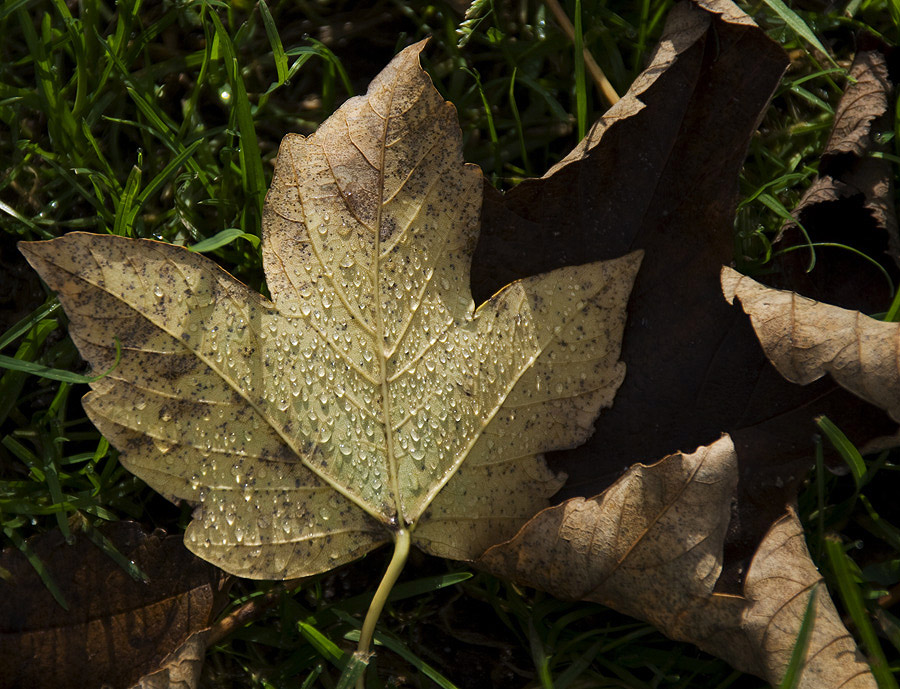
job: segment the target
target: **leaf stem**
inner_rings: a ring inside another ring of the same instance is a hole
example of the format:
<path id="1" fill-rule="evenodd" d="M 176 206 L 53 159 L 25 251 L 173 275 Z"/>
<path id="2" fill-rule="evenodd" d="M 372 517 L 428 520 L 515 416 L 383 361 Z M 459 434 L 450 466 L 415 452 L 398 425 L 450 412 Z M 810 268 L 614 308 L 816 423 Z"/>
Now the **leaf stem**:
<path id="1" fill-rule="evenodd" d="M 394 551 L 390 562 L 369 606 L 362 628 L 356 654 L 358 657 L 365 658 L 370 654 L 370 648 L 376 625 L 385 604 L 408 558 L 411 540 L 410 533 L 407 529 L 401 528 L 394 535 Z M 361 675 L 357 681 L 357 689 L 364 689 L 364 675 Z"/>

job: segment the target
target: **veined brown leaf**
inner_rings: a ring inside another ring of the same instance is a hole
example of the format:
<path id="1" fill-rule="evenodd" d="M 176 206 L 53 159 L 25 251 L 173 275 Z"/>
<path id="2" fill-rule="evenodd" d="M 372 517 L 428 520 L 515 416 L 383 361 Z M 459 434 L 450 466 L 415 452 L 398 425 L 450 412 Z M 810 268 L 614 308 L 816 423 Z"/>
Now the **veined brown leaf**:
<path id="1" fill-rule="evenodd" d="M 114 364 L 116 337 L 121 344 L 121 361 L 83 400 L 90 418 L 121 452 L 124 465 L 166 496 L 199 504 L 185 537 L 190 550 L 230 572 L 252 578 L 292 578 L 321 572 L 353 559 L 406 531 L 426 552 L 468 559 L 513 533 L 555 493 L 562 480 L 545 466 L 541 452 L 573 446 L 587 438 L 600 407 L 608 406 L 625 373 L 619 355 L 625 305 L 641 255 L 565 268 L 512 283 L 475 310 L 469 288 L 469 264 L 479 225 L 483 177 L 476 166 L 463 164 L 455 109 L 442 99 L 418 64 L 422 42 L 405 50 L 373 81 L 366 96 L 350 99 L 309 139 L 288 134 L 281 146 L 263 218 L 263 260 L 273 304 L 244 286 L 201 255 L 159 242 L 75 233 L 47 242 L 21 244 L 23 253 L 58 295 L 71 320 L 70 332 L 82 355 L 100 372 Z"/>

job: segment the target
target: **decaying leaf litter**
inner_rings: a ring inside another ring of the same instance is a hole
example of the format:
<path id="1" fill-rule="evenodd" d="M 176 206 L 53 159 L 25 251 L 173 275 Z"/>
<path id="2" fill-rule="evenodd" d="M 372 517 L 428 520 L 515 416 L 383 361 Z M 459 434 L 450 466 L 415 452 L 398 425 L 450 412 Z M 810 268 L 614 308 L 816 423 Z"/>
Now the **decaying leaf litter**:
<path id="1" fill-rule="evenodd" d="M 809 560 L 791 504 L 809 466 L 809 442 L 818 414 L 841 418 L 858 445 L 895 433 L 896 423 L 825 377 L 803 388 L 788 383 L 768 361 L 746 316 L 721 301 L 720 265 L 730 262 L 737 173 L 757 118 L 786 65 L 784 56 L 727 3 L 712 3 L 703 12 L 686 4 L 674 8 L 654 61 L 619 104 L 593 128 L 579 148 L 540 180 L 528 180 L 503 196 L 486 194 L 482 251 L 502 255 L 507 269 L 498 276 L 476 272 L 476 284 L 515 278 L 515 271 L 546 270 L 586 246 L 595 260 L 623 250 L 642 248 L 646 255 L 631 298 L 623 349 L 629 372 L 612 409 L 598 417 L 596 434 L 581 448 L 551 457 L 551 464 L 571 474 L 563 494 L 597 495 L 593 499 L 574 498 L 535 517 L 511 542 L 490 548 L 480 562 L 493 572 L 574 598 L 590 598 L 653 623 L 673 638 L 686 639 L 775 685 L 782 679 L 810 592 L 820 578 Z M 797 686 L 874 686 L 874 681 L 829 600 L 819 595 L 809 658 Z M 638 135 L 650 139 L 645 145 L 658 157 L 651 166 L 624 153 Z M 559 240 L 543 251 L 534 251 L 548 225 L 558 229 Z M 697 143 L 719 136 L 742 142 L 740 146 L 709 146 Z M 787 262 L 779 278 L 788 283 L 803 276 Z M 795 356 L 789 335 L 775 327 L 788 358 Z M 602 194 L 589 192 L 598 178 L 611 181 Z M 750 66 L 741 66 L 750 45 L 759 58 Z M 677 453 L 653 465 L 657 458 L 683 448 L 699 448 L 695 453 Z M 721 493 L 705 502 L 696 496 L 715 487 Z M 793 572 L 778 584 L 764 573 Z M 639 461 L 613 484 L 621 468 Z M 560 192 L 571 190 L 578 204 Z"/>
<path id="2" fill-rule="evenodd" d="M 0 554 L 0 566 L 11 573 L 11 581 L 0 580 L 0 593 L 5 603 L 0 609 L 0 685 L 7 687 L 70 687 L 103 686 L 128 687 L 166 664 L 164 657 L 184 643 L 195 644 L 227 601 L 223 589 L 226 574 L 186 551 L 179 536 L 147 534 L 134 522 L 119 522 L 106 526 L 103 534 L 137 571 L 133 575 L 113 563 L 85 532 L 77 532 L 73 545 L 67 545 L 59 532 L 48 532 L 32 543 L 34 553 L 52 574 L 62 600 L 56 600 L 22 552 L 12 548 Z M 194 672 L 199 674 L 200 665 L 195 664 Z"/>
<path id="3" fill-rule="evenodd" d="M 671 41 L 670 47 L 676 48 L 667 54 L 665 50 L 660 51 L 657 57 L 662 65 L 679 69 L 694 69 L 694 78 L 699 80 L 700 76 L 709 76 L 710 65 L 707 57 L 711 49 L 708 32 L 714 28 L 718 35 L 717 39 L 723 36 L 727 38 L 724 42 L 726 49 L 722 51 L 721 62 L 717 66 L 727 63 L 729 40 L 736 44 L 739 38 L 746 40 L 754 38 L 754 29 L 746 23 L 742 17 L 734 12 L 726 6 L 722 5 L 717 8 L 726 15 L 724 19 L 720 19 L 716 17 L 712 18 L 705 14 L 695 10 L 681 10 L 673 16 L 670 25 L 672 29 L 669 34 L 669 38 Z M 640 110 L 643 109 L 645 104 L 639 101 L 638 112 L 628 112 L 623 115 L 623 111 L 615 112 L 592 133 L 594 143 L 599 142 L 596 148 L 603 150 L 603 146 L 607 144 L 609 140 L 621 135 L 620 130 L 635 119 L 633 115 L 640 115 Z M 700 226 L 698 232 L 701 236 L 705 233 L 713 234 L 716 231 L 720 231 L 720 235 L 725 233 L 720 230 L 729 230 L 729 224 L 721 225 L 717 225 L 715 221 L 721 221 L 721 216 L 729 212 L 733 213 L 733 204 L 729 210 L 730 201 L 727 194 L 720 194 L 715 198 L 719 199 L 719 207 L 716 213 L 710 213 L 713 217 L 713 221 L 706 223 L 698 223 Z M 571 170 L 572 166 L 578 168 L 582 179 L 588 179 L 584 169 L 594 164 L 593 157 L 595 150 L 589 145 L 583 147 L 581 151 L 574 153 L 569 162 L 576 164 L 567 166 Z M 657 73 L 661 65 L 658 63 L 655 70 L 651 69 L 646 73 L 647 77 L 642 83 L 637 84 L 633 92 L 640 92 L 640 86 L 652 88 L 661 85 L 653 81 L 658 77 L 658 82 L 664 82 L 666 76 L 670 76 L 669 72 L 665 69 L 662 70 L 661 74 Z M 741 106 L 736 106 L 734 115 L 736 120 L 740 120 L 740 116 L 743 115 L 744 129 L 755 123 L 755 113 L 762 107 L 762 103 L 756 103 L 756 110 L 750 108 L 745 112 L 740 112 Z M 656 205 L 657 212 L 667 217 L 672 218 L 669 209 L 665 209 L 660 199 L 651 199 L 649 202 L 643 201 L 643 206 L 639 203 L 636 207 L 639 212 L 642 208 L 646 209 L 648 202 L 651 206 Z M 638 226 L 637 230 L 652 238 L 648 245 L 653 247 L 653 241 L 657 241 L 657 246 L 664 246 L 665 242 L 660 242 L 656 235 L 653 234 L 649 231 L 654 228 L 650 222 L 644 226 Z M 717 283 L 718 273 L 718 266 L 727 259 L 716 261 L 708 261 L 707 268 L 705 271 L 699 271 L 697 275 L 703 275 L 708 278 L 707 272 L 714 275 Z M 759 644 L 765 641 L 765 634 L 763 633 L 762 638 L 758 636 L 748 642 L 751 653 L 767 655 L 765 649 L 761 652 Z M 759 667 L 750 667 L 751 670 L 762 673 L 769 678 L 773 677 L 777 678 L 778 668 L 778 664 L 775 663 L 774 669 L 760 671 Z M 752 102 L 754 98 L 759 99 L 760 97 L 764 100 L 767 95 L 765 87 L 751 93 L 747 96 L 748 100 Z M 557 183 L 564 179 L 567 165 L 564 165 L 552 171 L 556 177 Z M 778 59 L 773 57 L 770 67 L 766 67 L 764 62 L 758 69 L 770 69 L 770 74 L 774 73 L 777 69 Z M 291 284 L 291 277 L 287 276 L 285 282 L 286 286 L 284 288 L 287 294 L 295 286 Z M 585 213 L 582 206 L 576 206 L 581 211 L 572 214 L 572 220 L 577 221 L 579 214 L 583 217 Z M 721 250 L 722 246 L 722 242 L 713 242 L 714 252 L 728 253 Z M 694 293 L 702 295 L 704 300 L 711 295 L 705 282 L 705 294 L 702 290 Z M 628 240 L 628 234 L 627 232 L 622 235 L 630 242 L 628 249 L 636 248 L 642 244 L 635 244 L 633 240 Z M 717 565 L 708 566 L 706 580 L 710 580 L 715 581 L 715 577 L 710 577 L 708 573 L 714 571 Z M 639 281 L 639 288 L 641 280 L 648 281 L 652 286 L 654 283 L 654 279 L 645 277 L 643 270 Z M 698 635 L 698 630 L 692 630 L 687 634 L 687 638 L 692 638 L 697 639 Z M 108 342 L 95 342 L 92 346 L 109 348 Z M 678 243 L 672 241 L 672 237 L 678 237 L 673 231 L 669 236 L 668 242 L 671 249 L 671 244 Z M 764 629 L 769 618 L 764 615 L 760 619 L 762 620 L 761 627 Z M 751 578 L 748 572 L 744 583 L 746 587 L 750 587 Z M 544 180 L 548 185 L 544 188 L 549 188 L 553 183 L 553 175 L 546 178 L 551 181 Z M 782 492 L 786 496 L 791 496 L 791 487 L 789 486 Z M 677 220 L 679 213 L 675 213 L 676 218 L 672 223 L 671 227 L 677 228 Z M 728 430 L 726 425 L 715 430 L 716 434 L 720 433 L 723 430 Z M 670 283 L 667 290 L 670 295 L 678 292 L 673 290 Z M 228 521 L 228 513 L 223 507 L 223 513 L 225 521 Z M 738 161 L 742 154 L 740 149 L 734 156 Z M 663 136 L 667 134 L 672 134 L 676 136 L 680 134 L 683 136 L 685 132 L 676 132 L 674 133 L 664 133 Z M 545 194 L 543 201 L 553 198 L 551 194 Z M 664 440 L 660 441 L 659 436 L 655 436 L 653 442 L 667 442 Z M 748 549 L 751 555 L 755 547 L 755 543 L 751 543 L 752 547 Z M 640 248 L 647 248 L 648 258 L 651 254 L 649 246 L 643 246 Z M 225 477 L 226 482 L 230 483 L 235 477 Z M 715 263 L 715 271 L 710 273 L 709 268 L 712 267 L 712 263 Z M 761 43 L 761 49 L 764 54 L 768 49 Z M 774 658 L 776 654 L 770 649 L 768 655 Z M 634 369 L 634 365 L 630 363 L 629 373 L 631 374 Z M 583 160 L 588 161 L 584 165 L 579 158 L 579 155 L 583 155 Z M 447 490 L 451 489 L 453 483 L 451 480 L 447 485 Z M 676 107 L 686 107 L 684 103 L 678 102 Z M 557 209 L 562 202 L 562 196 L 555 206 Z M 642 458 L 649 460 L 653 459 L 654 455 L 651 455 Z M 592 246 L 596 246 L 596 240 L 586 244 Z M 551 203 L 548 213 L 552 213 L 554 207 Z M 488 189 L 487 198 L 489 202 L 492 199 Z M 768 509 L 780 509 L 776 500 L 775 508 L 771 507 Z M 768 526 L 763 519 L 756 518 L 758 521 Z M 270 288 L 274 297 L 276 292 L 270 284 Z M 733 660 L 737 666 L 742 666 L 739 661 Z M 192 369 L 184 368 L 183 373 L 189 372 Z M 387 233 L 386 239 L 390 241 L 391 234 Z M 641 611 L 637 610 L 634 614 L 641 616 Z M 163 444 L 168 446 L 168 438 L 166 438 Z M 596 137 L 601 131 L 604 137 Z M 678 210 L 684 215 L 684 207 Z M 227 289 L 223 288 L 223 290 L 226 294 L 230 294 Z M 632 305 L 632 311 L 636 310 L 636 305 Z M 106 359 L 109 362 L 109 355 L 107 350 Z M 729 164 L 735 164 L 731 161 L 727 161 L 726 166 Z M 679 237 L 677 242 L 683 242 L 683 239 Z M 520 263 L 515 263 L 511 265 L 518 267 Z M 157 447 L 155 451 L 159 452 L 163 450 Z M 647 106 L 645 110 L 650 110 L 652 106 Z M 689 122 L 689 124 L 697 125 L 697 122 Z M 541 204 L 535 204 L 535 208 L 539 208 Z M 708 256 L 704 256 L 702 260 L 708 260 Z M 750 340 L 754 346 L 758 347 L 754 341 Z M 219 401 L 211 399 L 203 402 Z M 175 495 L 171 492 L 163 491 L 170 495 Z M 645 266 L 644 272 L 648 270 L 649 266 Z M 774 56 L 775 52 L 770 50 L 769 52 Z M 759 559 L 766 560 L 760 554 Z M 736 56 L 736 51 L 729 55 Z M 527 234 L 526 239 L 522 244 L 527 244 Z M 618 464 L 623 463 L 619 457 Z M 137 434 L 134 434 L 128 438 L 131 439 Z M 790 638 L 789 630 L 786 638 Z M 673 73 L 671 76 L 674 81 L 675 77 Z M 486 200 L 486 210 L 489 204 Z M 488 230 L 490 230 L 490 223 L 488 222 Z M 716 283 L 716 292 L 718 292 L 718 286 Z M 669 448 L 674 450 L 676 445 Z M 156 250 L 162 247 L 155 246 Z M 686 270 L 685 273 L 690 273 L 690 270 Z M 665 629 L 665 624 L 660 623 Z M 740 454 L 738 463 L 740 466 Z M 733 528 L 733 522 L 729 528 Z M 727 541 L 724 547 L 728 547 Z M 564 175 L 559 176 L 561 171 Z M 235 520 L 237 517 L 237 513 L 235 513 Z M 277 295 L 276 298 L 276 303 L 278 303 Z M 779 504 L 783 505 L 784 500 Z M 527 580 L 526 576 L 521 577 Z M 622 118 L 617 121 L 617 117 Z M 747 445 L 752 445 L 748 441 Z M 421 528 L 425 528 L 424 523 Z M 761 35 L 757 38 L 762 39 Z M 584 199 L 585 195 L 580 196 Z M 702 301 L 698 298 L 697 302 Z M 596 157 L 602 158 L 602 155 Z M 716 297 L 720 298 L 717 293 Z M 740 129 L 739 125 L 736 129 Z M 776 479 L 778 475 L 776 471 Z M 673 340 L 666 340 L 670 342 Z"/>

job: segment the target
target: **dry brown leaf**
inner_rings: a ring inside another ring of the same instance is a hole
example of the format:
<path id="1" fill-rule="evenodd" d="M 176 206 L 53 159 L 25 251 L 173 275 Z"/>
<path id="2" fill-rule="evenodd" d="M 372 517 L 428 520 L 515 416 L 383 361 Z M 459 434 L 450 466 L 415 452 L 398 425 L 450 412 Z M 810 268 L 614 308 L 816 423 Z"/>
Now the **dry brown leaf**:
<path id="1" fill-rule="evenodd" d="M 862 445 L 896 430 L 895 422 L 827 379 L 803 388 L 789 383 L 769 363 L 745 315 L 721 299 L 720 269 L 732 259 L 738 175 L 748 142 L 787 63 L 784 53 L 730 3 L 716 2 L 711 12 L 683 2 L 673 8 L 658 50 L 648 68 L 614 110 L 596 124 L 583 147 L 542 179 L 527 180 L 502 196 L 487 187 L 484 202 L 484 228 L 473 267 L 474 282 L 486 296 L 504 280 L 565 264 L 575 258 L 604 259 L 638 247 L 646 252 L 631 299 L 625 337 L 628 373 L 612 408 L 597 419 L 595 435 L 577 449 L 549 455 L 550 466 L 570 475 L 561 497 L 596 495 L 610 485 L 630 464 L 713 443 L 723 432 L 731 435 L 737 451 L 740 477 L 719 590 L 738 593 L 750 560 L 766 532 L 794 498 L 810 464 L 810 438 L 817 429 L 813 418 L 823 414 L 838 420 L 852 442 Z"/>
<path id="2" fill-rule="evenodd" d="M 209 644 L 210 629 L 197 631 L 189 637 L 177 648 L 171 652 L 161 661 L 159 669 L 142 677 L 131 689 L 197 689 L 205 658 L 206 649 Z"/>
<path id="3" fill-rule="evenodd" d="M 638 247 L 647 253 L 631 299 L 623 352 L 630 370 L 611 410 L 598 418 L 596 434 L 581 448 L 550 457 L 550 462 L 571 474 L 563 495 L 595 495 L 611 484 L 624 467 L 687 448 L 709 445 L 725 431 L 733 438 L 739 479 L 728 499 L 731 509 L 721 556 L 722 573 L 713 580 L 716 606 L 734 606 L 721 620 L 705 613 L 703 600 L 681 602 L 682 618 L 666 622 L 654 601 L 632 601 L 620 595 L 610 596 L 609 605 L 670 627 L 699 644 L 725 628 L 737 632 L 753 662 L 733 661 L 774 681 L 784 667 L 766 636 L 752 635 L 740 616 L 748 604 L 721 594 L 744 594 L 748 574 L 774 524 L 779 523 L 809 467 L 815 415 L 839 417 L 851 440 L 860 445 L 896 429 L 896 423 L 829 380 L 822 380 L 804 388 L 788 383 L 768 361 L 745 315 L 721 301 L 720 268 L 732 258 L 737 175 L 749 139 L 786 63 L 784 56 L 729 2 L 704 3 L 705 11 L 685 2 L 673 8 L 659 49 L 647 71 L 570 156 L 540 180 L 527 180 L 504 196 L 485 190 L 485 234 L 480 245 L 482 294 L 520 271 L 544 270 L 581 255 L 595 259 Z M 524 547 L 507 558 L 508 571 L 524 582 L 544 579 L 540 568 L 554 565 Z M 830 656 L 827 650 L 815 658 L 826 676 L 842 682 L 842 652 Z M 800 625 L 786 625 L 779 644 L 795 639 Z M 686 535 L 672 535 L 671 552 L 680 554 Z M 834 649 L 841 648 L 844 630 L 832 626 Z M 724 645 L 707 649 L 732 659 Z M 715 514 L 724 506 L 711 504 L 705 508 Z M 552 229 L 555 241 L 548 246 L 545 236 Z M 552 584 L 553 592 L 564 586 L 561 578 Z"/>
<path id="4" fill-rule="evenodd" d="M 418 62 L 423 42 L 402 51 L 371 84 L 367 95 L 350 99 L 309 138 L 289 134 L 282 143 L 263 217 L 263 261 L 274 304 L 248 289 L 203 256 L 158 242 L 75 233 L 47 242 L 22 244 L 23 252 L 60 299 L 71 320 L 70 336 L 98 373 L 116 363 L 115 337 L 123 352 L 112 373 L 96 381 L 83 403 L 91 419 L 121 452 L 122 463 L 167 497 L 195 502 L 200 506 L 185 535 L 189 549 L 233 573 L 256 578 L 291 578 L 327 571 L 411 530 L 413 542 L 432 554 L 467 559 L 510 535 L 558 489 L 562 479 L 547 469 L 540 453 L 583 442 L 600 407 L 608 406 L 625 373 L 618 358 L 627 298 L 641 255 L 571 267 L 514 282 L 475 310 L 469 289 L 469 262 L 478 232 L 482 177 L 477 167 L 462 162 L 461 135 L 453 107 L 443 100 Z"/>
<path id="5" fill-rule="evenodd" d="M 822 578 L 809 556 L 802 527 L 792 507 L 785 516 L 774 524 L 759 546 L 746 577 L 744 595 L 748 602 L 741 609 L 740 640 L 731 635 L 711 639 L 701 647 L 729 661 L 734 666 L 758 674 L 773 684 L 780 682 L 791 656 L 812 589 Z M 875 689 L 877 685 L 864 658 L 846 629 L 822 583 L 814 604 L 814 624 L 800 677 L 796 686 L 800 689 Z M 719 618 L 723 627 L 730 618 L 733 604 L 722 596 L 712 596 L 710 615 Z"/>
<path id="6" fill-rule="evenodd" d="M 893 87 L 885 46 L 868 36 L 862 36 L 862 45 L 849 70 L 849 81 L 836 110 L 831 134 L 819 161 L 818 175 L 792 212 L 804 226 L 806 236 L 793 224 L 787 226 L 778 240 L 779 248 L 801 246 L 809 241 L 851 246 L 866 256 L 838 247 L 820 247 L 815 250 L 817 270 L 805 271 L 810 259 L 810 250 L 800 249 L 776 256 L 775 266 L 792 274 L 792 280 L 783 284 L 775 284 L 836 305 L 865 310 L 879 310 L 892 297 L 885 281 L 871 281 L 872 260 L 877 261 L 895 280 L 900 274 L 900 241 L 894 204 L 893 175 L 890 161 L 876 154 L 890 151 L 883 137 L 892 130 L 891 107 Z"/>
<path id="7" fill-rule="evenodd" d="M 782 679 L 794 648 L 811 590 L 821 579 L 806 550 L 802 529 L 792 509 L 773 525 L 762 541 L 746 575 L 743 597 L 713 592 L 721 571 L 725 537 L 738 476 L 737 457 L 730 437 L 726 437 L 693 453 L 672 455 L 651 466 L 634 465 L 610 488 L 592 499 L 575 498 L 540 512 L 511 541 L 490 548 L 476 563 L 491 572 L 566 598 L 595 601 L 652 623 L 671 638 L 688 641 L 724 659 L 742 671 L 751 672 L 776 685 Z M 824 590 L 815 602 L 815 621 L 805 663 L 797 688 L 873 688 L 877 685 Z"/>
<path id="8" fill-rule="evenodd" d="M 819 379 L 827 373 L 839 384 L 859 397 L 882 408 L 896 421 L 900 422 L 900 371 L 897 364 L 900 347 L 900 324 L 879 321 L 858 312 L 814 301 L 792 292 L 769 288 L 725 266 L 721 275 L 723 293 L 729 304 L 738 299 L 744 312 L 748 314 L 767 357 L 783 376 L 794 383 L 805 385 Z"/>
<path id="9" fill-rule="evenodd" d="M 74 545 L 68 546 L 57 531 L 42 535 L 32 542 L 33 549 L 59 587 L 69 606 L 68 611 L 58 604 L 21 552 L 15 549 L 4 550 L 0 565 L 11 572 L 11 581 L 0 580 L 0 659 L 0 686 L 20 689 L 52 687 L 127 687 L 146 674 L 160 669 L 165 657 L 196 632 L 207 628 L 221 605 L 222 573 L 191 555 L 177 536 L 146 535 L 136 523 L 122 522 L 110 525 L 103 531 L 116 548 L 148 575 L 148 583 L 137 582 L 79 531 Z"/>
<path id="10" fill-rule="evenodd" d="M 692 454 L 674 454 L 651 466 L 634 464 L 615 484 L 593 499 L 573 498 L 538 514 L 510 542 L 492 547 L 480 559 L 478 564 L 495 573 L 568 599 L 596 601 L 649 621 L 668 632 L 671 625 L 712 591 L 721 569 L 722 545 L 730 516 L 730 498 L 737 484 L 737 467 L 732 440 L 726 436 L 715 443 Z"/>

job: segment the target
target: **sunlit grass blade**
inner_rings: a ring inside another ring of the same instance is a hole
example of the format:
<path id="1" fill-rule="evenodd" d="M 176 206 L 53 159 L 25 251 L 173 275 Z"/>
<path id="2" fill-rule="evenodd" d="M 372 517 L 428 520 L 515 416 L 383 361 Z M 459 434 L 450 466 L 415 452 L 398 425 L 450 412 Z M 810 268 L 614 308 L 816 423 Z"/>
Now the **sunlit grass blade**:
<path id="1" fill-rule="evenodd" d="M 130 237 L 134 235 L 133 223 L 138 209 L 135 205 L 135 200 L 137 196 L 142 175 L 140 158 L 139 163 L 131 168 L 125 187 L 117 205 L 113 235 Z"/>
<path id="2" fill-rule="evenodd" d="M 17 13 L 22 34 L 27 42 L 34 65 L 39 95 L 43 102 L 48 128 L 56 140 L 63 146 L 73 140 L 78 129 L 74 118 L 63 96 L 64 92 L 58 80 L 59 70 L 54 68 L 51 58 L 47 51 L 48 43 L 43 40 L 43 36 L 39 37 L 35 30 L 32 18 L 23 8 Z M 42 17 L 42 34 L 49 33 L 50 23 L 50 13 L 45 13 Z"/>
<path id="3" fill-rule="evenodd" d="M 51 231 L 36 224 L 3 201 L 0 201 L 0 210 L 13 218 L 43 239 L 48 239 L 55 236 Z"/>
<path id="4" fill-rule="evenodd" d="M 88 143 L 93 151 L 96 159 L 103 169 L 106 179 L 109 180 L 115 193 L 121 195 L 123 192 L 121 185 L 118 181 L 116 173 L 111 166 L 109 161 L 102 151 L 100 144 L 94 136 L 86 120 L 82 120 L 81 125 L 81 131 L 82 135 Z"/>
<path id="5" fill-rule="evenodd" d="M 260 240 L 258 236 L 246 233 L 238 228 L 228 228 L 221 231 L 215 235 L 187 247 L 191 251 L 201 253 L 215 250 L 231 243 L 238 238 L 245 239 L 255 247 L 259 246 Z"/>
<path id="6" fill-rule="evenodd" d="M 298 621 L 298 629 L 303 637 L 310 643 L 319 655 L 340 670 L 344 669 L 350 656 L 342 650 L 333 642 L 323 634 L 314 626 L 304 621 Z"/>
<path id="7" fill-rule="evenodd" d="M 821 98 L 807 89 L 797 85 L 793 85 L 790 90 L 795 94 L 817 108 L 831 115 L 835 114 L 833 108 Z"/>
<path id="8" fill-rule="evenodd" d="M 464 71 L 473 77 L 475 83 L 475 87 L 480 97 L 484 111 L 494 161 L 493 162 L 492 182 L 496 184 L 502 165 L 498 136 L 491 105 L 484 90 L 479 73 L 476 70 L 465 67 Z"/>
<path id="9" fill-rule="evenodd" d="M 32 375 L 53 380 L 70 383 L 90 383 L 93 378 L 61 369 L 57 369 L 30 361 L 22 361 L 10 356 L 0 355 L 0 368 L 5 368 L 10 370 L 19 371 Z"/>
<path id="10" fill-rule="evenodd" d="M 867 254 L 854 247 L 844 244 L 832 242 L 812 242 L 810 243 L 786 248 L 777 252 L 776 255 L 784 254 L 801 249 L 809 249 L 812 251 L 816 248 L 835 248 L 847 251 L 858 256 L 877 270 L 885 279 L 890 294 L 894 294 L 894 285 L 892 277 L 885 267 L 876 260 Z"/>
<path id="11" fill-rule="evenodd" d="M 889 322 L 897 322 L 900 318 L 900 289 L 895 291 L 890 307 L 883 318 L 884 321 Z"/>
<path id="12" fill-rule="evenodd" d="M 816 261 L 816 255 L 813 242 L 805 228 L 776 197 L 768 193 L 761 193 L 758 197 L 758 201 L 774 212 L 783 221 L 788 224 L 795 224 L 803 236 L 806 243 L 797 247 L 792 247 L 782 250 L 782 253 L 800 248 L 807 248 L 810 252 L 810 257 L 809 262 L 806 268 L 807 272 L 813 271 Z"/>
<path id="13" fill-rule="evenodd" d="M 278 81 L 279 85 L 283 84 L 288 77 L 288 61 L 276 26 L 265 0 L 260 0 L 258 5 L 265 29 L 267 37 L 272 48 Z"/>
<path id="14" fill-rule="evenodd" d="M 353 96 L 355 92 L 351 81 L 344 65 L 335 53 L 322 42 L 313 38 L 308 38 L 309 42 L 314 46 L 320 56 L 334 68 L 348 96 Z"/>
<path id="15" fill-rule="evenodd" d="M 803 20 L 781 0 L 763 0 L 794 32 L 816 48 L 819 51 L 834 65 L 838 66 L 830 54 L 818 39 L 815 34 Z"/>
<path id="16" fill-rule="evenodd" d="M 116 342 L 116 361 L 108 370 L 97 376 L 87 376 L 29 361 L 24 361 L 4 355 L 0 355 L 0 367 L 23 372 L 40 377 L 67 383 L 78 384 L 88 384 L 99 380 L 107 375 L 117 366 L 121 356 L 121 347 L 117 338 Z"/>
<path id="17" fill-rule="evenodd" d="M 231 38 L 215 11 L 211 11 L 209 15 L 214 25 L 226 72 L 232 91 L 233 106 L 238 131 L 240 135 L 240 157 L 243 189 L 251 204 L 245 209 L 252 212 L 248 216 L 245 212 L 244 232 L 259 226 L 262 210 L 266 184 L 252 111 Z"/>

